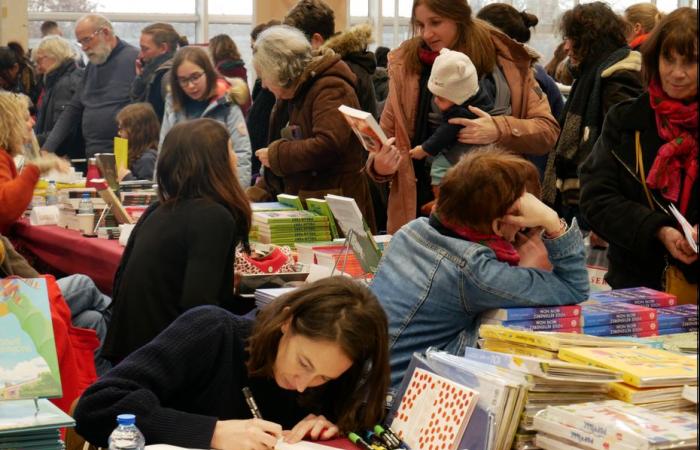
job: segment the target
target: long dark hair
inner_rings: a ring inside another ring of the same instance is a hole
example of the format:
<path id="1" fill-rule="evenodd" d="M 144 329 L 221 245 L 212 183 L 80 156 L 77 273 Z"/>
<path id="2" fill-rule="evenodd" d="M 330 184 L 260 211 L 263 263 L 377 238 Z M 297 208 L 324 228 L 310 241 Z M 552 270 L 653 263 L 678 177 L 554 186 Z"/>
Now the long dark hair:
<path id="1" fill-rule="evenodd" d="M 627 45 L 625 34 L 626 22 L 612 10 L 609 5 L 599 2 L 580 4 L 565 12 L 562 17 L 559 29 L 563 37 L 571 39 L 573 56 L 583 65 L 593 61 L 607 53 Z"/>
<path id="2" fill-rule="evenodd" d="M 178 80 L 177 72 L 180 65 L 188 61 L 200 67 L 204 73 L 206 80 L 206 85 L 207 99 L 211 98 L 216 92 L 216 84 L 219 76 L 216 71 L 206 51 L 199 47 L 191 46 L 187 46 L 178 50 L 175 54 L 172 65 L 170 79 L 170 88 L 172 97 L 173 107 L 177 112 L 182 110 L 189 97 L 184 91 Z"/>
<path id="3" fill-rule="evenodd" d="M 119 127 L 127 131 L 129 151 L 128 152 L 128 163 L 129 167 L 142 156 L 145 151 L 158 148 L 160 125 L 158 118 L 151 104 L 144 102 L 128 105 L 118 112 L 116 119 Z"/>
<path id="4" fill-rule="evenodd" d="M 235 170 L 231 163 L 231 157 L 228 148 L 230 137 L 225 127 L 219 121 L 204 118 L 192 120 L 177 124 L 166 134 L 157 162 L 158 197 L 163 205 L 172 205 L 183 199 L 205 198 L 220 204 L 227 208 L 234 218 L 239 235 L 237 239 L 247 247 L 248 237 L 251 221 L 251 208 L 248 200 L 241 187 Z"/>
<path id="5" fill-rule="evenodd" d="M 330 277 L 308 284 L 280 298 L 259 313 L 248 345 L 249 359 L 247 363 L 249 375 L 272 377 L 283 324 L 290 320 L 290 331 L 311 339 L 336 342 L 353 362 L 352 367 L 337 379 L 306 391 L 303 396 L 310 403 L 327 405 L 331 403 L 331 411 L 336 417 L 339 428 L 345 432 L 370 428 L 382 419 L 386 394 L 389 384 L 388 324 L 385 312 L 375 296 L 365 285 L 346 277 Z"/>
<path id="6" fill-rule="evenodd" d="M 494 3 L 481 8 L 477 14 L 477 18 L 484 20 L 488 22 L 501 30 L 510 37 L 520 43 L 525 43 L 529 41 L 531 36 L 530 28 L 535 27 L 538 23 L 538 17 L 524 11 L 520 12 L 512 6 L 504 3 Z"/>
<path id="7" fill-rule="evenodd" d="M 414 37 L 403 44 L 407 55 L 406 65 L 409 72 L 420 73 L 422 64 L 418 55 L 418 49 L 424 45 L 422 38 L 417 35 L 418 29 L 415 16 L 416 6 L 423 5 L 441 17 L 455 21 L 458 29 L 455 46 L 451 50 L 459 51 L 468 55 L 477 69 L 479 76 L 490 73 L 496 65 L 496 50 L 491 38 L 488 24 L 472 17 L 472 11 L 466 0 L 414 0 L 410 22 Z"/>

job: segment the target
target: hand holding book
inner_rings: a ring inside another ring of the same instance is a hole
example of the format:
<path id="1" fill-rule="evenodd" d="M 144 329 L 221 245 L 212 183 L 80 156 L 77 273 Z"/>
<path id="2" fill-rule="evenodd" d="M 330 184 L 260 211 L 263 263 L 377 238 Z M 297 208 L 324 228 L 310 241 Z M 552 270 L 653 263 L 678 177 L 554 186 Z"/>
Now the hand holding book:
<path id="1" fill-rule="evenodd" d="M 398 169 L 401 159 L 401 155 L 400 153 L 394 144 L 396 138 L 392 138 L 388 139 L 378 152 L 374 152 L 374 170 L 378 175 L 385 176 L 393 175 Z"/>

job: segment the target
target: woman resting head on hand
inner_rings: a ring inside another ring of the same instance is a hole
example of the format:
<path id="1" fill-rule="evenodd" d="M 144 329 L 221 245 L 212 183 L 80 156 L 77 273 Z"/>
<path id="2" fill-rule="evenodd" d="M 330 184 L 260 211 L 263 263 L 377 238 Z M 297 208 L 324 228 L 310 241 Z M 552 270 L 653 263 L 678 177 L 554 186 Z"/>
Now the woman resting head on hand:
<path id="1" fill-rule="evenodd" d="M 330 439 L 341 433 L 374 426 L 382 418 L 389 379 L 387 319 L 382 307 L 366 286 L 349 278 L 334 277 L 316 281 L 279 298 L 260 312 L 253 323 L 213 306 L 203 306 L 187 311 L 155 339 L 129 356 L 85 392 L 76 408 L 77 431 L 92 443 L 105 446 L 118 414 L 128 412 L 136 414 L 136 423 L 149 444 L 162 443 L 186 447 L 242 450 L 272 448 L 280 437 L 291 443 L 303 439 Z M 242 392 L 243 387 L 250 387 L 263 418 L 253 418 Z"/>

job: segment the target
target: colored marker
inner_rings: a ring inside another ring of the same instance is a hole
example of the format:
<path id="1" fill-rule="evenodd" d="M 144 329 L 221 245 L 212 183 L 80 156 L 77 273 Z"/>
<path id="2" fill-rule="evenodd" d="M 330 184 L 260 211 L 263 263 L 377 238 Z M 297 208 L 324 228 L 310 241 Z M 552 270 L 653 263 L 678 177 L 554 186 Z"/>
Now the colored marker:
<path id="1" fill-rule="evenodd" d="M 389 443 L 390 448 L 395 449 L 401 447 L 401 442 L 399 438 L 389 429 L 385 429 L 380 425 L 375 425 L 374 430 L 375 434 L 382 438 L 388 445 Z"/>
<path id="2" fill-rule="evenodd" d="M 348 433 L 348 438 L 351 442 L 364 450 L 376 450 L 365 441 L 357 434 L 353 432 Z"/>

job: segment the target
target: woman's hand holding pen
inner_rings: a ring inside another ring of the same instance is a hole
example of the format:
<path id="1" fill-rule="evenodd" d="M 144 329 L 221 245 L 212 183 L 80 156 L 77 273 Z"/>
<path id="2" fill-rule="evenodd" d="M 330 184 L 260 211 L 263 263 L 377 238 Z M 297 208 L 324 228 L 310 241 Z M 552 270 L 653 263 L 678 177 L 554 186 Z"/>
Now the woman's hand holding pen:
<path id="1" fill-rule="evenodd" d="M 282 435 L 282 428 L 279 424 L 261 419 L 249 419 L 247 420 L 231 420 L 217 421 L 211 441 L 211 448 L 221 450 L 266 450 L 275 447 L 278 440 Z"/>
<path id="2" fill-rule="evenodd" d="M 339 434 L 339 430 L 337 426 L 326 419 L 323 415 L 317 416 L 313 414 L 309 414 L 304 419 L 294 426 L 292 430 L 285 432 L 284 440 L 288 443 L 296 443 L 308 436 L 311 440 L 327 440 L 337 436 Z"/>

